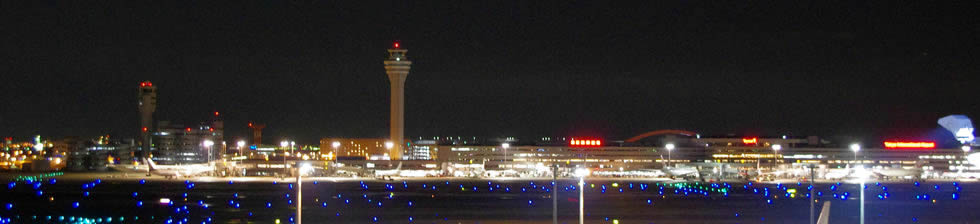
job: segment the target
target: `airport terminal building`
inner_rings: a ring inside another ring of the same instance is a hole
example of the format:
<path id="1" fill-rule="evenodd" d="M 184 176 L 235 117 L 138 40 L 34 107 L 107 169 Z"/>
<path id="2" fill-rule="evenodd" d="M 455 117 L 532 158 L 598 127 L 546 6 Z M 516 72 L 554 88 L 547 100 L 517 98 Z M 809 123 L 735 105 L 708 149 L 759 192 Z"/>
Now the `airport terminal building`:
<path id="1" fill-rule="evenodd" d="M 956 171 L 967 169 L 966 151 L 961 148 L 941 149 L 932 142 L 886 142 L 878 146 L 859 146 L 857 151 L 850 145 L 843 147 L 832 144 L 815 136 L 801 137 L 709 137 L 674 135 L 665 135 L 648 142 L 628 141 L 607 142 L 597 139 L 557 138 L 557 141 L 540 141 L 530 144 L 502 141 L 498 144 L 448 142 L 442 141 L 416 141 L 409 144 L 404 155 L 410 155 L 424 151 L 430 155 L 428 159 L 421 159 L 394 161 L 380 159 L 384 156 L 364 155 L 356 159 L 342 159 L 335 162 L 352 166 L 368 166 L 373 169 L 392 169 L 400 163 L 404 169 L 440 170 L 444 173 L 460 173 L 457 171 L 502 172 L 507 171 L 527 174 L 548 171 L 552 165 L 557 165 L 566 171 L 571 168 L 586 167 L 594 171 L 618 175 L 627 175 L 644 171 L 670 169 L 685 167 L 701 170 L 714 170 L 722 175 L 730 177 L 813 166 L 825 169 L 845 168 L 857 166 L 898 169 L 918 169 L 930 171 Z M 342 139 L 323 139 L 321 149 L 340 155 L 347 155 L 343 147 L 329 147 L 331 142 L 345 141 Z M 383 153 L 383 140 L 379 140 L 374 152 Z M 358 152 L 364 152 L 364 148 L 353 148 Z"/>

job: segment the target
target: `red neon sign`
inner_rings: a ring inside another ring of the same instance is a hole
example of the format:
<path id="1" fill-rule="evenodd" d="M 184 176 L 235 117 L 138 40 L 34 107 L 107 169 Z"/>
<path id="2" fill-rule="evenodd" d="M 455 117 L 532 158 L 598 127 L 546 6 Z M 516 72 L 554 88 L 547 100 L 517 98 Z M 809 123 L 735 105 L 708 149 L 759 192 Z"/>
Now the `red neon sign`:
<path id="1" fill-rule="evenodd" d="M 573 139 L 570 141 L 570 145 L 575 146 L 599 146 L 603 145 L 601 140 L 591 139 Z"/>
<path id="2" fill-rule="evenodd" d="M 926 141 L 918 142 L 911 142 L 891 141 L 885 141 L 884 144 L 886 149 L 935 149 L 935 142 L 924 142 Z"/>
<path id="3" fill-rule="evenodd" d="M 743 145 L 744 144 L 757 144 L 758 142 L 757 136 L 752 138 L 742 138 Z"/>

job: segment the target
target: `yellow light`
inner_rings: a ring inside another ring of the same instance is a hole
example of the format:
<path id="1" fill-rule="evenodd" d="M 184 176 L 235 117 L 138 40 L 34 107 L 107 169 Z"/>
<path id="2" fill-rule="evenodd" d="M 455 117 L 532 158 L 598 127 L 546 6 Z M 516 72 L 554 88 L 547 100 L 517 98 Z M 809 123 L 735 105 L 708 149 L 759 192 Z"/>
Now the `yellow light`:
<path id="1" fill-rule="evenodd" d="M 613 222 L 613 224 L 619 224 L 619 220 L 618 219 L 614 219 Z"/>

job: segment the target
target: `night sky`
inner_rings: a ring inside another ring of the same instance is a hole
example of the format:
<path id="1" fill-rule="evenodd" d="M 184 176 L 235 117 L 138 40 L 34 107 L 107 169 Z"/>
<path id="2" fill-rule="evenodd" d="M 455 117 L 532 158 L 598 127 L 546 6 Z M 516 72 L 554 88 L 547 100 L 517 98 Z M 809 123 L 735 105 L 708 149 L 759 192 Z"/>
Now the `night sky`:
<path id="1" fill-rule="evenodd" d="M 190 125 L 206 119 L 215 111 L 223 113 L 228 139 L 244 135 L 247 121 L 267 123 L 266 141 L 276 141 L 286 135 L 308 145 L 323 137 L 385 137 L 388 132 L 388 81 L 381 63 L 393 41 L 399 39 L 414 63 L 406 85 L 406 136 L 515 136 L 524 138 L 586 135 L 619 140 L 650 130 L 681 129 L 712 135 L 784 135 L 854 136 L 865 139 L 926 136 L 936 131 L 938 118 L 951 114 L 980 115 L 976 76 L 980 75 L 977 6 L 927 1 L 846 1 L 830 4 L 823 1 L 648 1 L 638 4 L 615 1 L 516 2 L 504 1 L 267 1 L 24 1 L 0 3 L 0 135 L 26 140 L 29 135 L 89 137 L 104 134 L 131 138 L 138 130 L 136 91 L 139 81 L 150 80 L 159 88 L 157 119 Z"/>

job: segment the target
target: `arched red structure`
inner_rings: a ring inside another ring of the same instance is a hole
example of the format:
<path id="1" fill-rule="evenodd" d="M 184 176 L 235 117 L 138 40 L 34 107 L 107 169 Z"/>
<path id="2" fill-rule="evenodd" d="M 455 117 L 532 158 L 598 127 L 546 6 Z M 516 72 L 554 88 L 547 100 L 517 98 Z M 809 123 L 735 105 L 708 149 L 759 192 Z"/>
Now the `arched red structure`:
<path id="1" fill-rule="evenodd" d="M 630 138 L 626 140 L 625 141 L 625 142 L 630 143 L 652 136 L 670 134 L 675 134 L 679 135 L 692 136 L 696 135 L 696 133 L 688 131 L 680 130 L 655 130 L 657 131 L 652 131 L 641 134 Z"/>

